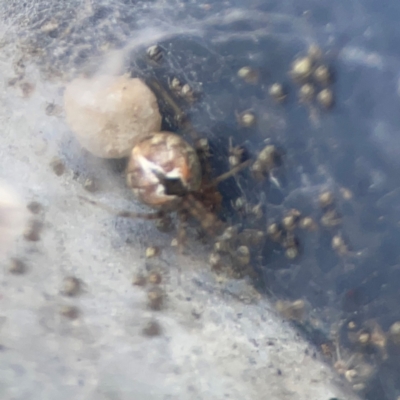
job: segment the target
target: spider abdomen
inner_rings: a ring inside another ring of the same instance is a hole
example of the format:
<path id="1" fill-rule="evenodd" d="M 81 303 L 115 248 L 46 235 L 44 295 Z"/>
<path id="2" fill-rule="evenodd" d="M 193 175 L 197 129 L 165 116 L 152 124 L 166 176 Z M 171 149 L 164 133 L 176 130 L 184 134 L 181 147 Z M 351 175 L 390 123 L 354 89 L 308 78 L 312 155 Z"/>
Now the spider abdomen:
<path id="1" fill-rule="evenodd" d="M 161 208 L 167 210 L 173 210 L 178 206 L 182 198 L 186 193 L 199 190 L 201 183 L 201 166 L 195 150 L 180 136 L 170 132 L 158 132 L 149 135 L 138 142 L 132 150 L 127 169 L 127 183 L 139 200 L 143 203 L 154 208 Z"/>

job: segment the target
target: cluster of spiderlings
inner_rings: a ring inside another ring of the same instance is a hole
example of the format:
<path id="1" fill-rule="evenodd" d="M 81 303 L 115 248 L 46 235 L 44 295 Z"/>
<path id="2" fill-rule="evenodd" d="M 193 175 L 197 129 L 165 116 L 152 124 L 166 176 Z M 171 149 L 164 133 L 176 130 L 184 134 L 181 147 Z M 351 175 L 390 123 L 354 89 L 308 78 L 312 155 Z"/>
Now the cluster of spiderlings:
<path id="1" fill-rule="evenodd" d="M 246 229 L 240 230 L 238 226 L 231 226 L 226 228 L 224 232 L 217 238 L 214 244 L 214 249 L 210 255 L 209 260 L 210 264 L 214 271 L 224 273 L 237 278 L 247 275 L 253 275 L 254 271 L 252 267 L 252 262 L 257 255 L 257 251 L 261 250 L 265 242 L 266 236 L 262 230 L 252 229 Z"/>
<path id="2" fill-rule="evenodd" d="M 318 225 L 311 217 L 303 217 L 298 210 L 290 210 L 281 222 L 265 225 L 265 221 L 262 217 L 262 205 L 250 206 L 244 197 L 239 197 L 234 202 L 233 207 L 242 221 L 259 233 L 258 237 L 279 242 L 285 249 L 285 253 L 288 258 L 293 259 L 299 255 L 299 240 L 295 234 L 297 228 L 311 231 L 316 229 Z M 316 46 L 311 46 L 306 55 L 295 59 L 289 71 L 289 75 L 296 84 L 300 85 L 299 94 L 301 102 L 309 102 L 315 99 L 326 109 L 330 108 L 333 104 L 333 97 L 330 86 L 333 82 L 333 77 L 330 69 L 323 61 L 322 51 Z M 235 227 L 224 224 L 228 231 L 232 229 L 237 232 L 235 239 L 221 240 L 224 236 L 218 236 L 214 250 L 210 257 L 210 264 L 217 269 L 224 265 L 234 269 L 239 265 L 243 269 L 254 257 L 252 248 L 242 244 L 238 238 L 244 229 L 244 224 Z M 250 178 L 258 182 L 274 178 L 274 171 L 282 165 L 283 161 L 282 155 L 275 145 L 269 143 L 255 155 L 250 155 L 249 164 Z M 157 94 L 163 98 L 169 105 L 171 110 L 179 115 L 184 115 L 178 104 L 180 99 L 185 100 L 190 106 L 196 98 L 189 84 L 182 82 L 177 77 L 169 77 L 166 89 L 159 83 L 155 85 Z M 203 228 L 211 232 L 210 227 L 220 222 L 216 213 L 218 200 L 206 202 L 205 196 L 197 196 L 205 191 L 204 180 L 195 192 L 197 201 L 188 203 L 194 206 L 191 214 L 198 220 L 210 218 L 209 222 L 202 224 Z M 231 172 L 244 163 L 246 150 L 242 145 L 234 145 L 232 136 L 229 140 L 228 163 Z M 209 157 L 208 144 L 199 146 L 200 141 L 207 142 L 205 138 L 197 138 L 196 148 L 200 161 L 203 178 L 212 174 L 206 159 Z M 324 212 L 320 222 L 322 226 L 329 229 L 339 224 L 340 220 L 336 210 L 329 207 L 322 207 Z M 255 85 L 259 82 L 260 76 L 258 71 L 248 66 L 240 68 L 237 74 L 246 84 Z M 236 114 L 237 123 L 243 128 L 252 128 L 255 124 L 258 116 L 250 109 Z M 278 103 L 282 103 L 287 97 L 287 92 L 284 86 L 278 82 L 270 86 L 269 93 Z M 158 65 L 164 62 L 163 50 L 159 45 L 153 45 L 147 50 L 147 54 L 151 61 Z M 342 237 L 337 235 L 332 238 L 332 247 L 340 254 L 344 254 L 346 246 Z M 188 132 L 196 138 L 196 133 L 191 129 L 190 122 L 185 119 L 184 132 Z M 214 194 L 219 193 L 215 187 Z M 196 204 L 200 206 L 197 211 Z"/>
<path id="3" fill-rule="evenodd" d="M 335 202 L 333 193 L 329 191 L 321 192 L 318 198 L 318 203 L 321 213 L 319 221 L 315 221 L 311 216 L 304 216 L 298 209 L 291 209 L 284 215 L 280 221 L 273 221 L 268 224 L 267 231 L 268 236 L 272 241 L 281 245 L 285 250 L 286 257 L 290 259 L 294 259 L 300 255 L 300 241 L 296 234 L 298 230 L 313 232 L 319 229 L 323 229 L 331 234 L 331 248 L 340 256 L 344 256 L 349 253 L 348 245 L 340 232 L 342 220 L 341 215 Z"/>
<path id="4" fill-rule="evenodd" d="M 293 61 L 289 74 L 292 80 L 298 87 L 298 98 L 300 103 L 305 104 L 311 104 L 315 102 L 322 108 L 327 110 L 333 107 L 334 103 L 334 97 L 332 89 L 333 79 L 333 74 L 331 69 L 324 61 L 322 52 L 319 47 L 312 45 L 305 56 L 300 56 Z M 276 103 L 282 103 L 288 98 L 288 90 L 287 86 L 279 82 L 275 82 L 269 88 L 269 95 L 274 99 Z M 248 84 L 257 84 L 259 79 L 259 75 L 257 71 L 248 66 L 241 68 L 238 72 L 238 77 Z M 249 127 L 255 124 L 256 118 L 254 114 L 249 110 L 236 115 L 240 126 Z"/>
<path id="5" fill-rule="evenodd" d="M 311 46 L 307 55 L 294 60 L 290 72 L 291 77 L 296 84 L 300 85 L 298 94 L 299 98 L 299 101 L 305 104 L 310 104 L 315 100 L 322 108 L 327 109 L 331 108 L 334 104 L 334 98 L 332 90 L 330 87 L 333 82 L 332 72 L 328 66 L 324 64 L 321 50 L 315 46 Z"/>

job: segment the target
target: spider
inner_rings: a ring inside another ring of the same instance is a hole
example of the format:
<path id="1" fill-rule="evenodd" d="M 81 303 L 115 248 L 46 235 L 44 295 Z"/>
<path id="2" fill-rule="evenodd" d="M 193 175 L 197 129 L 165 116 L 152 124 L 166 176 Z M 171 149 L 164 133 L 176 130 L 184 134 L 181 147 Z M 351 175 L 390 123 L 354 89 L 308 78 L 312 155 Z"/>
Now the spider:
<path id="1" fill-rule="evenodd" d="M 151 220 L 161 220 L 172 212 L 177 212 L 180 221 L 184 223 L 189 215 L 197 220 L 208 235 L 215 236 L 221 232 L 226 225 L 218 218 L 217 213 L 222 201 L 222 197 L 217 189 L 217 185 L 222 181 L 236 174 L 250 164 L 250 160 L 245 161 L 229 171 L 212 180 L 209 176 L 209 169 L 207 165 L 208 151 L 207 141 L 200 140 L 196 150 L 179 135 L 164 131 L 151 134 L 138 141 L 132 149 L 126 171 L 126 181 L 136 197 L 141 203 L 155 209 L 151 213 L 138 213 L 127 211 L 116 211 L 104 205 L 99 206 L 119 216 L 129 218 L 141 218 Z M 80 197 L 92 204 L 99 205 L 94 201 Z"/>

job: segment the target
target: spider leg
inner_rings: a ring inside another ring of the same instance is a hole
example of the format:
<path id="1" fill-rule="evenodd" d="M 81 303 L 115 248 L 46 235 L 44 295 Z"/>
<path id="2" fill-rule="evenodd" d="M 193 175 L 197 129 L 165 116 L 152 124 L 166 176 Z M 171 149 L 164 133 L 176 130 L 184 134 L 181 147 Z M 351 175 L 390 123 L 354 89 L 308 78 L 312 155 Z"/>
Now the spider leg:
<path id="1" fill-rule="evenodd" d="M 186 117 L 185 113 L 178 104 L 162 85 L 160 85 L 155 79 L 151 79 L 148 83 L 151 88 L 162 98 L 169 107 L 175 116 L 178 121 L 180 121 L 180 125 L 188 135 L 190 135 L 193 140 L 195 140 L 199 137 L 197 133 L 192 125 Z"/>
<path id="2" fill-rule="evenodd" d="M 185 242 L 186 242 L 186 236 L 187 222 L 186 224 L 187 217 L 186 212 L 178 212 L 178 221 L 177 234 L 178 250 L 179 254 L 183 254 Z"/>
<path id="3" fill-rule="evenodd" d="M 160 211 L 149 213 L 139 213 L 128 211 L 123 211 L 117 210 L 104 204 L 87 198 L 83 196 L 77 196 L 82 200 L 88 203 L 103 209 L 104 210 L 119 217 L 137 219 L 142 219 L 151 220 L 160 219 L 164 216 L 164 212 Z"/>
<path id="4" fill-rule="evenodd" d="M 206 186 L 207 188 L 209 187 L 216 186 L 221 182 L 235 175 L 242 170 L 248 167 L 250 164 L 252 160 L 251 161 L 250 159 L 243 162 L 229 171 L 220 175 L 214 179 L 211 183 Z"/>
<path id="5" fill-rule="evenodd" d="M 206 232 L 212 236 L 215 236 L 216 232 L 222 229 L 223 224 L 216 215 L 208 211 L 202 204 L 202 203 L 190 194 L 188 194 L 184 199 L 182 203 L 183 208 L 189 213 L 198 221 L 199 221 L 202 227 Z"/>

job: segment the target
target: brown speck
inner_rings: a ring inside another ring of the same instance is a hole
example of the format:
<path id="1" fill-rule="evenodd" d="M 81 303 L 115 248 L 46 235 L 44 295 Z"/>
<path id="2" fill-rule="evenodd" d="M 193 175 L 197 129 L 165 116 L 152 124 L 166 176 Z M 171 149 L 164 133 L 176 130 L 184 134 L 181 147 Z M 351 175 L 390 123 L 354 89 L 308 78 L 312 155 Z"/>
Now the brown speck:
<path id="1" fill-rule="evenodd" d="M 319 84 L 323 85 L 327 85 L 331 83 L 331 74 L 328 67 L 324 65 L 320 65 L 315 69 L 313 74 L 315 79 Z"/>
<path id="2" fill-rule="evenodd" d="M 329 89 L 327 88 L 320 91 L 317 96 L 317 100 L 318 102 L 323 108 L 328 109 L 332 108 L 334 104 L 334 97 L 332 91 Z"/>
<path id="3" fill-rule="evenodd" d="M 326 208 L 330 206 L 334 203 L 334 197 L 332 192 L 328 191 L 321 193 L 319 197 L 319 203 L 321 208 Z"/>
<path id="4" fill-rule="evenodd" d="M 87 178 L 84 183 L 83 185 L 84 189 L 88 191 L 89 192 L 95 192 L 97 190 L 97 186 L 95 180 L 91 178 Z"/>
<path id="5" fill-rule="evenodd" d="M 164 216 L 164 217 L 157 220 L 156 220 L 155 224 L 157 229 L 161 232 L 165 233 L 170 232 L 173 230 L 173 224 L 172 220 L 170 216 Z"/>
<path id="6" fill-rule="evenodd" d="M 353 390 L 357 392 L 363 391 L 365 388 L 365 384 L 363 383 L 357 383 L 352 386 Z"/>
<path id="7" fill-rule="evenodd" d="M 318 45 L 314 44 L 313 44 L 309 46 L 308 53 L 308 58 L 309 56 L 312 61 L 318 61 L 322 56 L 322 51 Z"/>
<path id="8" fill-rule="evenodd" d="M 64 278 L 62 285 L 61 293 L 66 296 L 76 296 L 79 292 L 81 287 L 81 283 L 79 279 L 75 277 L 71 276 L 72 277 L 68 277 Z"/>
<path id="9" fill-rule="evenodd" d="M 328 210 L 321 218 L 321 225 L 327 228 L 331 228 L 336 227 L 341 224 L 341 218 L 339 214 L 338 214 L 336 210 Z"/>
<path id="10" fill-rule="evenodd" d="M 300 220 L 299 225 L 300 228 L 303 229 L 311 231 L 313 231 L 317 229 L 317 226 L 313 219 L 310 217 L 304 217 L 304 218 Z"/>
<path id="11" fill-rule="evenodd" d="M 310 75 L 312 72 L 312 67 L 313 61 L 311 57 L 304 57 L 296 59 L 293 63 L 292 66 L 290 73 L 294 81 L 299 82 L 305 81 Z"/>
<path id="12" fill-rule="evenodd" d="M 159 249 L 157 247 L 151 246 L 147 248 L 146 249 L 146 254 L 145 252 L 146 258 L 152 258 L 158 256 L 159 252 Z"/>
<path id="13" fill-rule="evenodd" d="M 57 105 L 53 103 L 48 103 L 45 109 L 46 115 L 51 116 L 56 116 L 60 114 L 61 114 L 62 109 L 61 106 Z"/>
<path id="14" fill-rule="evenodd" d="M 55 157 L 50 163 L 50 167 L 52 168 L 54 172 L 57 176 L 61 176 L 65 171 L 65 166 L 63 162 L 59 158 Z"/>
<path id="15" fill-rule="evenodd" d="M 42 32 L 50 34 L 50 33 L 55 31 L 59 26 L 58 22 L 54 19 L 53 19 L 46 21 L 40 28 L 40 29 Z"/>
<path id="16" fill-rule="evenodd" d="M 248 66 L 247 66 L 240 68 L 237 73 L 238 77 L 242 79 L 247 83 L 250 84 L 257 84 L 257 83 L 259 79 L 259 72 L 254 69 Z"/>
<path id="17" fill-rule="evenodd" d="M 285 256 L 289 259 L 295 259 L 298 255 L 298 249 L 295 247 L 288 247 L 285 252 Z"/>
<path id="18" fill-rule="evenodd" d="M 60 308 L 60 315 L 61 315 L 66 318 L 73 320 L 78 318 L 79 314 L 79 310 L 77 307 L 69 305 L 65 305 Z"/>
<path id="19" fill-rule="evenodd" d="M 149 273 L 148 278 L 148 282 L 152 284 L 160 284 L 162 280 L 162 278 L 161 274 L 157 271 L 153 271 Z"/>
<path id="20" fill-rule="evenodd" d="M 344 255 L 348 252 L 348 249 L 346 244 L 343 238 L 339 235 L 335 235 L 332 239 L 331 245 L 333 250 L 335 250 L 338 254 L 343 256 Z"/>
<path id="21" fill-rule="evenodd" d="M 19 275 L 25 273 L 27 269 L 26 264 L 21 260 L 16 258 L 12 258 L 10 261 L 9 268 L 9 272 L 13 274 Z"/>
<path id="22" fill-rule="evenodd" d="M 200 319 L 203 313 L 203 311 L 196 309 L 192 309 L 191 314 L 195 319 Z"/>
<path id="23" fill-rule="evenodd" d="M 286 92 L 282 84 L 278 83 L 275 83 L 270 87 L 269 92 L 270 95 L 276 102 L 281 103 L 286 99 Z"/>
<path id="24" fill-rule="evenodd" d="M 251 112 L 249 111 L 245 111 L 237 116 L 238 122 L 240 126 L 247 128 L 254 126 L 256 119 L 255 115 Z"/>
<path id="25" fill-rule="evenodd" d="M 292 302 L 280 300 L 276 302 L 275 306 L 276 306 L 277 311 L 281 313 L 285 318 L 292 320 L 300 321 L 303 320 L 305 313 L 305 302 L 300 299 Z"/>
<path id="26" fill-rule="evenodd" d="M 300 87 L 299 94 L 299 98 L 300 102 L 307 103 L 312 101 L 314 97 L 315 93 L 315 89 L 313 85 L 309 83 L 306 83 Z"/>
<path id="27" fill-rule="evenodd" d="M 28 203 L 27 208 L 31 213 L 35 214 L 39 214 L 43 209 L 42 205 L 39 202 L 35 201 L 30 201 L 32 202 Z"/>
<path id="28" fill-rule="evenodd" d="M 389 334 L 391 338 L 396 345 L 399 345 L 400 343 L 400 322 L 398 321 L 397 321 L 390 327 Z"/>
<path id="29" fill-rule="evenodd" d="M 210 265 L 213 270 L 219 270 L 221 269 L 223 265 L 222 258 L 218 253 L 214 253 L 214 252 L 210 254 L 209 261 Z"/>
<path id="30" fill-rule="evenodd" d="M 273 223 L 268 226 L 267 231 L 268 236 L 274 241 L 276 242 L 280 241 L 280 240 L 282 236 L 282 231 L 278 224 L 274 223 Z"/>
<path id="31" fill-rule="evenodd" d="M 24 60 L 21 58 L 14 64 L 14 68 L 17 75 L 20 75 L 21 79 L 24 76 L 26 68 Z"/>
<path id="32" fill-rule="evenodd" d="M 29 97 L 32 93 L 34 91 L 35 87 L 34 85 L 28 82 L 23 82 L 20 84 L 20 88 L 22 92 L 23 97 Z"/>
<path id="33" fill-rule="evenodd" d="M 142 274 L 137 274 L 133 277 L 132 284 L 135 286 L 145 286 L 147 282 L 146 281 L 146 277 Z"/>
<path id="34" fill-rule="evenodd" d="M 363 345 L 365 345 L 369 343 L 370 341 L 370 334 L 367 332 L 361 332 L 358 337 L 359 343 Z"/>
<path id="35" fill-rule="evenodd" d="M 341 188 L 340 191 L 341 194 L 343 199 L 347 201 L 352 200 L 353 196 L 353 194 L 349 189 L 345 188 Z"/>
<path id="36" fill-rule="evenodd" d="M 161 48 L 157 45 L 153 45 L 149 47 L 146 52 L 148 57 L 152 60 L 158 63 L 161 62 L 161 61 L 163 57 L 163 52 Z"/>
<path id="37" fill-rule="evenodd" d="M 43 226 L 41 222 L 37 220 L 31 220 L 28 224 L 27 228 L 25 230 L 23 235 L 25 239 L 25 240 L 32 241 L 39 241 L 40 239 L 40 233 L 42 229 Z"/>
<path id="38" fill-rule="evenodd" d="M 350 369 L 346 371 L 344 375 L 345 375 L 346 380 L 351 383 L 357 376 L 358 375 L 356 370 L 354 369 Z"/>
<path id="39" fill-rule="evenodd" d="M 158 336 L 162 333 L 162 329 L 160 325 L 156 320 L 151 320 L 153 321 L 149 321 L 145 326 L 142 331 L 145 336 L 153 337 Z"/>
<path id="40" fill-rule="evenodd" d="M 250 251 L 248 247 L 246 246 L 239 246 L 237 250 L 236 251 L 236 259 L 241 266 L 245 266 L 249 264 L 251 255 L 250 256 Z"/>
<path id="41" fill-rule="evenodd" d="M 357 325 L 356 324 L 354 321 L 350 321 L 348 324 L 348 329 L 352 330 L 356 329 Z"/>
<path id="42" fill-rule="evenodd" d="M 153 310 L 160 310 L 162 307 L 164 294 L 162 290 L 156 287 L 151 289 L 147 292 L 148 302 L 149 307 Z"/>
<path id="43" fill-rule="evenodd" d="M 9 79 L 7 83 L 9 87 L 10 86 L 15 86 L 20 79 L 19 77 L 16 77 Z"/>

